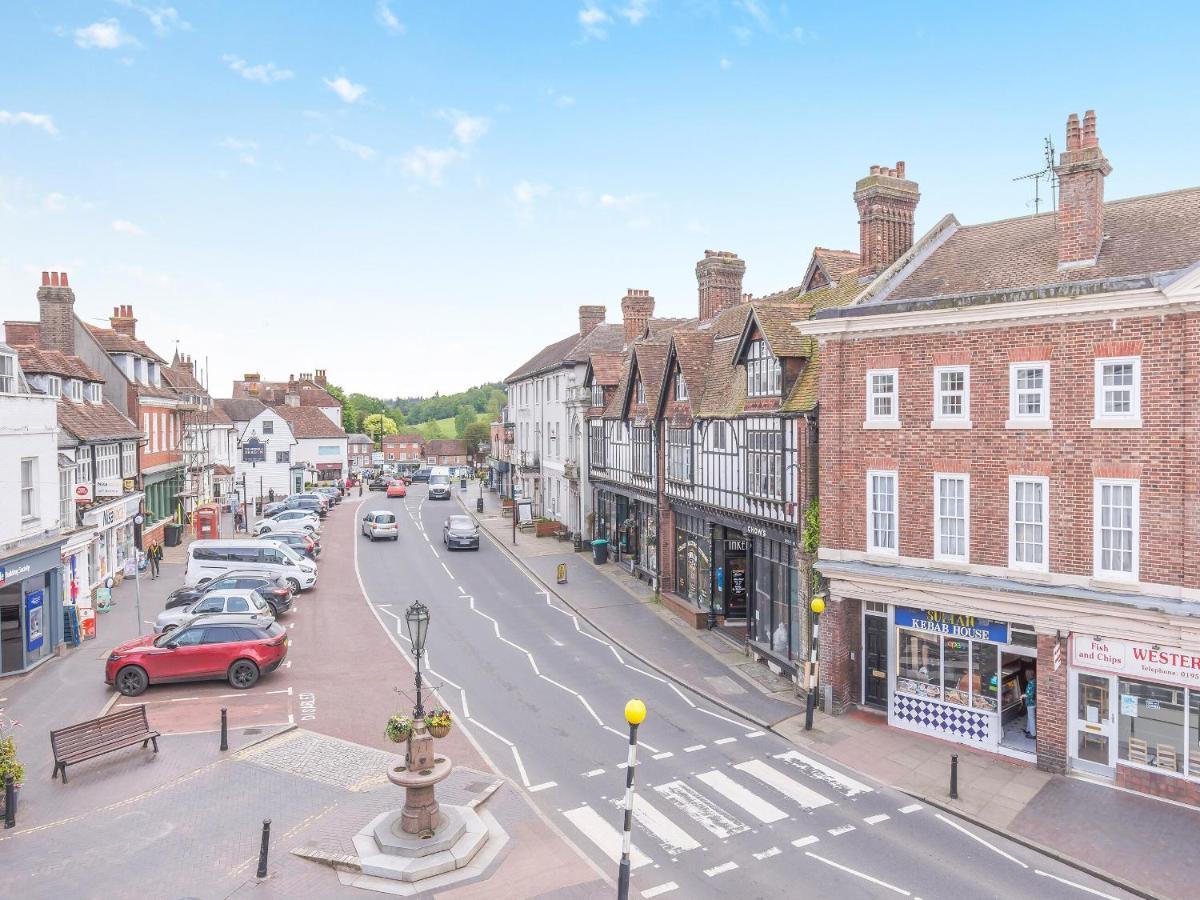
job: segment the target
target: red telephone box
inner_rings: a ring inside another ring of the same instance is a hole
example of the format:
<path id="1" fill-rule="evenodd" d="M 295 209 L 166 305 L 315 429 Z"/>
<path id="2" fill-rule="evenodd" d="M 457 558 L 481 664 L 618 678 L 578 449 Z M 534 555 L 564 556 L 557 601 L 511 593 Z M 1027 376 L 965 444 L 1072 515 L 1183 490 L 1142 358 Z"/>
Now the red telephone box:
<path id="1" fill-rule="evenodd" d="M 205 505 L 197 508 L 192 515 L 195 527 L 195 535 L 197 539 L 214 539 L 219 537 L 220 512 L 218 506 L 210 505 Z"/>

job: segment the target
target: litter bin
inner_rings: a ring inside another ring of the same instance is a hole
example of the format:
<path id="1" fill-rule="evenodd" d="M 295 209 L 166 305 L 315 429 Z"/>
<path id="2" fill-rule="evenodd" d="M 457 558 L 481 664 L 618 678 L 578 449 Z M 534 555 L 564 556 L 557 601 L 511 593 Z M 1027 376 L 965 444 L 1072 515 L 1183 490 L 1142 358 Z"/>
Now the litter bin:
<path id="1" fill-rule="evenodd" d="M 476 506 L 477 512 L 482 513 L 484 510 L 484 502 L 482 497 L 477 498 Z"/>
<path id="2" fill-rule="evenodd" d="M 594 564 L 602 564 L 608 561 L 608 541 L 605 539 L 599 539 L 592 542 L 593 560 Z"/>
<path id="3" fill-rule="evenodd" d="M 464 491 L 467 487 L 467 481 L 466 477 L 460 477 L 460 489 Z"/>
<path id="4" fill-rule="evenodd" d="M 179 546 L 182 538 L 183 526 L 176 523 L 170 523 L 165 526 L 164 535 L 164 544 L 169 547 Z"/>

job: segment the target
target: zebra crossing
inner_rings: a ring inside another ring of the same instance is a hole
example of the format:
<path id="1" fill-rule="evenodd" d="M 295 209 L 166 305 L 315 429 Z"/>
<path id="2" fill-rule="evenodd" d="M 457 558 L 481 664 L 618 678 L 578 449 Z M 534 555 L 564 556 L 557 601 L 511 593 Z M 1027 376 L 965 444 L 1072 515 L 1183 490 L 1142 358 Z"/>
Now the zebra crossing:
<path id="1" fill-rule="evenodd" d="M 698 850 L 716 849 L 738 836 L 791 820 L 819 810 L 836 808 L 840 800 L 862 798 L 875 792 L 868 785 L 794 749 L 762 758 L 753 758 L 715 768 L 705 766 L 685 776 L 659 780 L 651 767 L 647 781 L 635 796 L 633 809 L 634 829 L 633 868 L 670 861 Z M 620 859 L 621 835 L 616 825 L 618 818 L 606 809 L 602 813 L 588 803 L 560 811 L 570 824 L 612 862 Z M 890 813 L 910 814 L 921 807 L 912 803 L 902 809 L 847 811 L 840 822 L 832 820 L 814 832 L 788 842 L 800 849 L 856 830 L 857 823 L 875 827 L 891 819 Z M 780 847 L 766 841 L 748 848 L 746 865 L 784 855 Z M 733 860 L 717 861 L 701 870 L 710 879 L 740 866 Z M 611 807 L 620 808 L 622 797 L 608 798 Z"/>

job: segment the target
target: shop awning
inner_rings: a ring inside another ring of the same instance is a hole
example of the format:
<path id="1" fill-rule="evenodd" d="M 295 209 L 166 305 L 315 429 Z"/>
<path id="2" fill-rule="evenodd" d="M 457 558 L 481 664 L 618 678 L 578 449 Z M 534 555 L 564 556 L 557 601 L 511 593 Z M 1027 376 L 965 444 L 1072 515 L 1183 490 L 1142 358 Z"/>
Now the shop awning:
<path id="1" fill-rule="evenodd" d="M 336 471 L 341 470 L 342 466 L 341 463 L 317 463 L 315 468 L 319 471 Z"/>

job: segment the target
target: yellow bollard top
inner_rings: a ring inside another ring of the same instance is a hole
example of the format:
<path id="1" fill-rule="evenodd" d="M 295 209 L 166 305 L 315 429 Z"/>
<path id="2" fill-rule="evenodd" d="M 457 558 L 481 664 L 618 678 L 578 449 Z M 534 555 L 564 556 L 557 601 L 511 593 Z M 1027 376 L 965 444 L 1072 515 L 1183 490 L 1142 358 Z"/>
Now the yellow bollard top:
<path id="1" fill-rule="evenodd" d="M 811 611 L 819 615 L 824 612 L 826 606 L 823 598 L 819 596 L 812 598 L 810 605 Z"/>
<path id="2" fill-rule="evenodd" d="M 640 725 L 644 720 L 646 716 L 646 706 L 640 699 L 632 699 L 625 705 L 625 718 L 630 725 Z"/>

